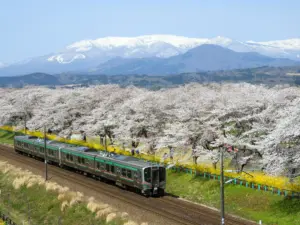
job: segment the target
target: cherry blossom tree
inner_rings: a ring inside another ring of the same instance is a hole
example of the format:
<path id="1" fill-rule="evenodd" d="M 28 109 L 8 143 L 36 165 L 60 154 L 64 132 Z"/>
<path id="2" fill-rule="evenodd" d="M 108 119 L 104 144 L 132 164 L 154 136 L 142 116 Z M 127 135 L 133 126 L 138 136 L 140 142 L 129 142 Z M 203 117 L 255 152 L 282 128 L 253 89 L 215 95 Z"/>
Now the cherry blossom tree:
<path id="1" fill-rule="evenodd" d="M 226 143 L 240 150 L 235 154 L 227 154 L 227 157 L 232 158 L 232 164 L 241 169 L 253 168 L 262 169 L 273 174 L 299 173 L 300 163 L 300 116 L 300 89 L 296 87 L 282 86 L 270 87 L 243 83 L 237 84 L 223 84 L 212 83 L 208 84 L 190 84 L 174 88 L 152 91 L 132 86 L 126 88 L 122 88 L 116 85 L 102 85 L 85 88 L 66 89 L 64 88 L 50 89 L 43 87 L 28 87 L 21 89 L 0 89 L 0 125 L 16 125 L 21 129 L 24 125 L 24 115 L 27 121 L 27 127 L 32 130 L 42 130 L 44 124 L 55 133 L 65 137 L 69 136 L 73 131 L 83 131 L 89 136 L 97 135 L 108 137 L 111 143 L 140 148 L 145 151 L 153 152 L 160 148 L 171 146 L 179 151 L 185 148 L 194 149 L 197 153 L 199 163 L 209 160 L 215 165 L 218 161 L 218 154 L 219 146 Z"/>

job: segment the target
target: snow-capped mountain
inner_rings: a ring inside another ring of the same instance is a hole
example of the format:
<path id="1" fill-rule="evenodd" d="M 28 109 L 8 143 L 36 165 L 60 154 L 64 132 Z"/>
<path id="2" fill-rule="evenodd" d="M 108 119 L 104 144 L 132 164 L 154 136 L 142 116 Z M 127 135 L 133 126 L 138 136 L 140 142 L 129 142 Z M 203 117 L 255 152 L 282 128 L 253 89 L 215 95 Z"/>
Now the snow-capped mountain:
<path id="1" fill-rule="evenodd" d="M 225 47 L 229 46 L 232 42 L 231 39 L 220 37 L 210 39 L 198 38 L 189 38 L 181 36 L 165 35 L 146 35 L 148 36 L 128 37 L 111 37 L 101 38 L 94 40 L 85 40 L 74 43 L 66 47 L 65 51 L 56 55 L 49 57 L 47 61 L 51 61 L 55 60 L 60 63 L 66 63 L 71 62 L 77 59 L 98 57 L 103 59 L 105 61 L 109 58 L 117 57 L 130 58 L 142 58 L 151 57 L 166 58 L 184 53 L 191 49 L 204 44 L 213 44 Z"/>
<path id="2" fill-rule="evenodd" d="M 69 71 L 93 71 L 98 65 L 116 57 L 129 58 L 148 58 L 152 57 L 163 58 L 167 58 L 185 53 L 194 48 L 204 44 L 214 44 L 238 52 L 256 52 L 270 57 L 279 58 L 285 58 L 300 61 L 300 39 L 293 39 L 263 42 L 247 41 L 239 41 L 224 37 L 206 38 L 193 38 L 171 35 L 147 35 L 135 37 L 108 37 L 91 40 L 84 40 L 70 44 L 61 51 L 43 56 L 34 58 L 29 60 L 25 60 L 20 63 L 14 63 L 4 67 L 0 65 L 0 75 L 13 75 L 37 72 L 57 73 Z"/>
<path id="3" fill-rule="evenodd" d="M 204 44 L 213 44 L 228 48 L 234 51 L 241 52 L 257 52 L 272 57 L 296 59 L 299 58 L 300 50 L 300 39 L 292 39 L 279 41 L 259 42 L 249 41 L 243 42 L 219 36 L 211 39 L 205 38 L 190 38 L 181 36 L 167 35 L 146 35 L 148 36 L 128 37 L 111 37 L 101 38 L 94 40 L 85 40 L 74 43 L 66 47 L 64 54 L 55 55 L 48 59 L 51 61 L 54 57 L 58 57 L 57 61 L 61 63 L 67 62 L 71 52 L 73 55 L 73 59 L 99 55 L 105 52 L 107 56 L 112 56 L 128 58 L 158 57 L 165 58 L 183 53 L 191 49 Z M 65 57 L 65 61 L 61 61 Z"/>

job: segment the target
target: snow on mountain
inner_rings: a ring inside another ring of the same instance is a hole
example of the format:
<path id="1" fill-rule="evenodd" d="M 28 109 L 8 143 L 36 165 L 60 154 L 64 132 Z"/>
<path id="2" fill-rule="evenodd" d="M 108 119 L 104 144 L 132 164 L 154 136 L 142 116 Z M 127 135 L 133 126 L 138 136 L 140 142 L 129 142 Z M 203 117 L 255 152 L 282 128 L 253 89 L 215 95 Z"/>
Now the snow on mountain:
<path id="1" fill-rule="evenodd" d="M 70 54 L 72 55 L 64 54 L 58 54 L 60 55 L 55 55 L 48 58 L 47 61 L 51 62 L 56 61 L 62 64 L 66 64 L 71 63 L 75 60 L 78 59 L 85 59 L 86 57 L 85 55 L 81 54 L 74 54 L 76 55 Z"/>
<path id="2" fill-rule="evenodd" d="M 300 54 L 300 39 L 294 39 L 264 42 L 248 41 L 244 42 L 220 36 L 213 38 L 191 38 L 182 36 L 168 35 L 144 35 L 146 36 L 130 37 L 106 37 L 93 40 L 83 40 L 72 44 L 66 47 L 64 51 L 56 55 L 50 56 L 49 61 L 53 61 L 55 60 L 59 63 L 64 63 L 71 60 L 64 59 L 72 54 L 74 59 L 84 59 L 87 57 L 98 57 L 103 58 L 104 61 L 114 57 L 134 58 L 155 57 L 165 58 L 184 53 L 191 49 L 204 44 L 213 44 L 228 48 L 234 51 L 241 52 L 257 52 L 267 56 L 282 58 L 299 59 L 298 55 Z M 76 57 L 78 53 L 82 53 L 81 57 Z"/>
<path id="3" fill-rule="evenodd" d="M 282 58 L 287 58 L 295 60 L 299 60 L 298 56 L 300 52 L 300 39 L 290 39 L 286 40 L 281 40 L 273 41 L 261 42 L 249 41 L 245 42 L 248 47 L 249 47 L 251 51 L 257 52 L 271 57 Z"/>
<path id="4" fill-rule="evenodd" d="M 66 47 L 69 50 L 74 50 L 77 52 L 85 52 L 90 50 L 94 47 L 108 50 L 114 48 L 126 47 L 127 48 L 135 48 L 143 46 L 144 47 L 149 47 L 158 42 L 163 42 L 172 45 L 177 48 L 182 49 L 189 49 L 209 42 L 209 39 L 187 38 L 188 37 L 169 35 L 145 35 L 147 36 L 129 37 L 109 37 L 101 38 L 94 40 L 85 40 L 74 43 Z"/>
<path id="5" fill-rule="evenodd" d="M 296 39 L 295 37 L 295 39 L 279 40 L 274 41 L 260 42 L 259 42 L 250 41 L 246 42 L 252 44 L 250 43 L 258 44 L 264 46 L 279 48 L 289 50 L 300 50 L 300 38 Z"/>

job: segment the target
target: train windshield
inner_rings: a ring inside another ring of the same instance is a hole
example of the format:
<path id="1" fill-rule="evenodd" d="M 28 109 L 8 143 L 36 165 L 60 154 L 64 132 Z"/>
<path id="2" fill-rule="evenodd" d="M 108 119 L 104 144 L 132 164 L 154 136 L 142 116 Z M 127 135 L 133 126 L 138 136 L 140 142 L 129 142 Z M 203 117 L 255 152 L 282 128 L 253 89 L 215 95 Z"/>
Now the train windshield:
<path id="1" fill-rule="evenodd" d="M 163 167 L 159 167 L 159 170 L 157 167 L 152 169 L 149 167 L 144 169 L 144 179 L 145 181 L 150 183 L 151 181 L 156 182 L 163 182 L 166 180 L 166 169 Z M 152 175 L 151 173 L 152 172 Z"/>
<path id="2" fill-rule="evenodd" d="M 151 168 L 145 168 L 144 171 L 144 179 L 145 181 L 150 183 L 151 181 Z"/>

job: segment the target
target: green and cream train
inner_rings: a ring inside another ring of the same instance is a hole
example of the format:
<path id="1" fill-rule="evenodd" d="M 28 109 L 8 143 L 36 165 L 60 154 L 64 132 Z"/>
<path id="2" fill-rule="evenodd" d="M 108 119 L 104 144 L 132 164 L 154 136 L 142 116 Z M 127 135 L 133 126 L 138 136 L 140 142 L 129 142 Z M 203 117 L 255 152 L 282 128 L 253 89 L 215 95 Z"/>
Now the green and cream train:
<path id="1" fill-rule="evenodd" d="M 99 151 L 85 147 L 49 140 L 46 140 L 46 151 L 45 148 L 44 139 L 40 139 L 36 137 L 24 135 L 26 136 L 15 136 L 14 141 L 14 148 L 16 152 L 36 157 L 42 159 L 46 157 L 48 162 L 79 171 L 85 174 L 91 175 L 99 178 L 103 178 L 115 182 L 115 184 L 124 188 L 132 188 L 141 193 L 147 196 L 163 196 L 166 184 L 166 170 L 164 166 L 145 161 L 134 157 L 114 154 L 104 151 Z"/>

